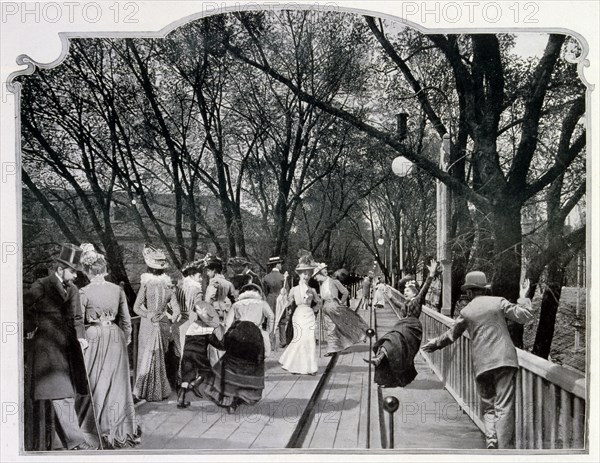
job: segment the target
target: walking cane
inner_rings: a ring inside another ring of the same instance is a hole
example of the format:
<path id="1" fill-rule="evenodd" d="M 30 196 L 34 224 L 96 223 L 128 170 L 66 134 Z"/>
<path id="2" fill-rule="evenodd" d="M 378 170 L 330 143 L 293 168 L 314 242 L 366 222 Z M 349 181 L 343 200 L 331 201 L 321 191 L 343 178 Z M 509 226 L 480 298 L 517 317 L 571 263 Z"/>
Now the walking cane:
<path id="1" fill-rule="evenodd" d="M 90 399 L 92 412 L 96 429 L 97 435 L 98 435 L 99 443 L 100 450 L 104 450 L 102 439 L 102 434 L 101 434 L 95 407 L 93 395 L 87 367 L 85 364 L 85 358 L 84 353 L 82 347 L 82 355 L 84 358 L 84 365 L 85 375 L 87 383 Z"/>

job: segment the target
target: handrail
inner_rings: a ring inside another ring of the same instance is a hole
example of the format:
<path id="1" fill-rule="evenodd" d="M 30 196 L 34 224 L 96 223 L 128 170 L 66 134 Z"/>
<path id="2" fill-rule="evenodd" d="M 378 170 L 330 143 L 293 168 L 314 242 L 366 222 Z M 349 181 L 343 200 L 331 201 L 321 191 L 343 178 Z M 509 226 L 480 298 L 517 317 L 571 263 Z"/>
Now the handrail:
<path id="1" fill-rule="evenodd" d="M 521 349 L 517 349 L 519 368 L 516 377 L 515 431 L 516 447 L 522 449 L 556 449 L 561 448 L 584 449 L 586 440 L 586 384 L 585 375 L 545 360 Z M 480 429 L 484 430 L 479 396 L 472 371 L 471 354 L 471 344 L 468 333 L 464 333 L 455 343 L 445 349 L 428 354 L 422 354 L 432 369 L 444 384 L 447 390 Z M 453 324 L 454 320 L 424 306 L 421 317 L 425 339 L 436 337 L 442 334 Z"/>
<path id="2" fill-rule="evenodd" d="M 575 370 L 571 370 L 551 362 L 524 350 L 517 348 L 517 355 L 520 367 L 532 372 L 557 385 L 580 398 L 585 399 L 586 397 L 585 375 Z M 439 321 L 449 328 L 453 325 L 454 320 L 428 307 L 423 307 L 423 312 L 430 317 Z M 470 340 L 469 332 L 464 332 L 463 336 Z"/>

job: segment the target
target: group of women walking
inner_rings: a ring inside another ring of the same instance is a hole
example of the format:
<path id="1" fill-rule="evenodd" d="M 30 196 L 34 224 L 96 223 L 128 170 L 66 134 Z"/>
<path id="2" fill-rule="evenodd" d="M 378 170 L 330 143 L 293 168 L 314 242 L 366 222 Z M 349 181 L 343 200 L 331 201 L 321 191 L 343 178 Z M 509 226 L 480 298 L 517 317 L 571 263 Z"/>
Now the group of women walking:
<path id="1" fill-rule="evenodd" d="M 126 298 L 122 288 L 105 280 L 107 271 L 105 258 L 90 244 L 84 244 L 81 262 L 90 283 L 80 289 L 80 298 L 86 322 L 89 346 L 83 351 L 92 397 L 80 409 L 83 432 L 100 437 L 101 448 L 116 448 L 136 445 L 140 441 L 141 431 L 135 416 L 134 400 L 161 401 L 169 397 L 174 386 L 178 388 L 177 407 L 185 409 L 191 405 L 187 395 L 190 391 L 199 397 L 210 400 L 232 413 L 240 404 L 254 404 L 261 399 L 264 386 L 265 360 L 276 347 L 271 345 L 272 334 L 276 328 L 274 310 L 267 301 L 260 286 L 249 282 L 236 291 L 223 274 L 223 262 L 213 255 L 186 265 L 182 268 L 183 278 L 175 287 L 165 271 L 169 266 L 164 252 L 150 246 L 144 247 L 143 255 L 148 270 L 141 275 L 139 291 L 132 310 L 140 317 L 137 355 L 136 380 L 132 388 L 127 345 L 131 342 L 132 326 Z M 291 373 L 315 375 L 318 369 L 317 343 L 315 332 L 318 311 L 322 309 L 328 349 L 326 355 L 332 355 L 364 339 L 367 326 L 360 316 L 346 306 L 348 291 L 342 284 L 328 276 L 326 264 L 317 264 L 309 253 L 303 253 L 295 269 L 300 282 L 290 289 L 283 287 L 282 296 L 291 315 L 293 338 L 280 356 L 281 367 Z M 177 361 L 175 381 L 169 371 L 169 361 Z M 208 277 L 208 285 L 201 284 L 205 273 Z M 318 281 L 320 292 L 313 288 L 313 281 Z"/>

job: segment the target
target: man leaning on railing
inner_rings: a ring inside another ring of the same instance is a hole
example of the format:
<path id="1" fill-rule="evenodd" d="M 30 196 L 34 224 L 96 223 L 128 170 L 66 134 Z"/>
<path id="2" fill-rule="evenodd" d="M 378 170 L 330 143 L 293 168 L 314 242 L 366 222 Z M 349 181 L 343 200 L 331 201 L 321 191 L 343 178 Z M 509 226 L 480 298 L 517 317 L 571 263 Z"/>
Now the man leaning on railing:
<path id="1" fill-rule="evenodd" d="M 525 297 L 529 289 L 529 281 L 525 280 L 521 288 L 519 301 L 515 305 L 504 298 L 484 295 L 490 288 L 483 272 L 475 271 L 467 274 L 461 290 L 466 291 L 471 302 L 462 309 L 454 324 L 447 332 L 436 338 L 428 341 L 421 349 L 425 352 L 431 352 L 443 348 L 457 340 L 466 329 L 470 334 L 472 345 L 473 367 L 477 389 L 483 403 L 483 419 L 486 432 L 487 449 L 497 449 L 514 448 L 515 424 L 515 389 L 514 378 L 518 368 L 517 354 L 508 330 L 506 318 L 522 324 L 532 319 L 531 308 L 531 300 Z"/>

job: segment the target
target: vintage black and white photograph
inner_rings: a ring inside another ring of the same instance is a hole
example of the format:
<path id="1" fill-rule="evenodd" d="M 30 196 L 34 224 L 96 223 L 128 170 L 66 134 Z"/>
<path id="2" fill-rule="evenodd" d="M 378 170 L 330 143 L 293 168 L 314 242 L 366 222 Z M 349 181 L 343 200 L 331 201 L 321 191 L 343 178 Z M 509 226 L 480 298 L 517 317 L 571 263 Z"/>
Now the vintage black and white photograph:
<path id="1" fill-rule="evenodd" d="M 428 453 L 440 455 L 589 454 L 590 391 L 591 307 L 591 87 L 582 68 L 590 61 L 588 40 L 576 30 L 536 27 L 445 30 L 419 25 L 413 10 L 398 7 L 398 16 L 328 4 L 204 8 L 196 1 L 196 11 L 158 28 L 123 31 L 107 29 L 61 34 L 62 51 L 47 63 L 23 53 L 6 87 L 15 107 L 2 113 L 16 122 L 15 219 L 19 235 L 14 254 L 19 305 L 5 310 L 20 327 L 13 336 L 16 369 L 4 372 L 20 395 L 14 413 L 3 405 L 3 425 L 10 418 L 18 454 L 48 458 L 229 453 L 309 453 L 395 455 Z M 133 19 L 155 2 L 103 3 L 100 12 Z M 482 14 L 535 15 L 534 1 L 490 8 L 482 2 Z M 2 2 L 3 21 L 26 20 L 35 6 Z M 464 6 L 459 2 L 426 2 L 444 18 L 451 23 Z M 41 18 L 63 10 L 36 5 Z"/>

